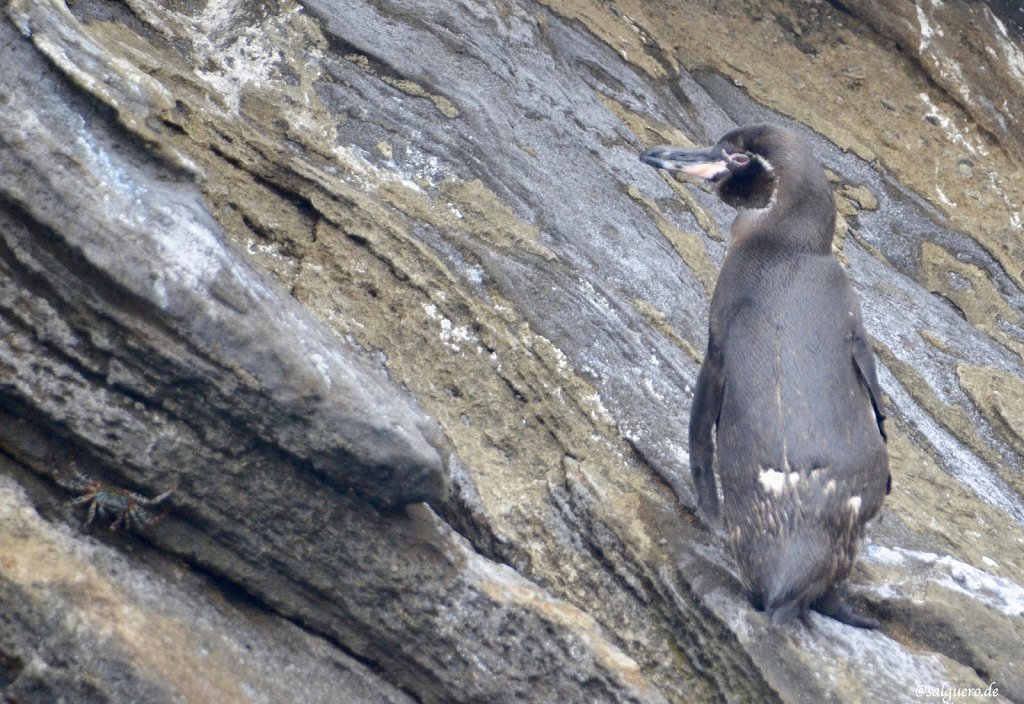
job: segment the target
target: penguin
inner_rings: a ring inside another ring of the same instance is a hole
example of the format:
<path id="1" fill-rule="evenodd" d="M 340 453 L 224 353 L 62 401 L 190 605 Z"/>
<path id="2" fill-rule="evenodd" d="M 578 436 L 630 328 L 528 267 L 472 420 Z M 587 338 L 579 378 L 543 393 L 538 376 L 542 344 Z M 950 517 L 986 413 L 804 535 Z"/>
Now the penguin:
<path id="1" fill-rule="evenodd" d="M 857 627 L 875 628 L 878 622 L 849 603 L 845 584 L 868 522 L 877 515 L 891 486 L 882 393 L 856 294 L 831 249 L 837 213 L 830 184 L 808 146 L 791 129 L 759 123 L 730 131 L 708 150 L 661 146 L 644 151 L 639 158 L 646 164 L 713 182 L 722 201 L 738 210 L 710 305 L 708 344 L 695 386 L 689 426 L 690 467 L 701 518 L 712 527 L 722 521 L 750 604 L 780 625 L 799 617 L 807 624 L 810 609 Z M 713 461 L 717 450 L 722 499 L 721 512 Z"/>

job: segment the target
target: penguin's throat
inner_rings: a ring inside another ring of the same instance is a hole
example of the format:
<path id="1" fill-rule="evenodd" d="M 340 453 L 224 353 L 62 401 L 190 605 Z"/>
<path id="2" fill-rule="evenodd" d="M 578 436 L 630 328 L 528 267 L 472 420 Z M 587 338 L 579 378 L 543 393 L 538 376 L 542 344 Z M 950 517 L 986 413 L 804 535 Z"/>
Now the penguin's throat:
<path id="1" fill-rule="evenodd" d="M 767 192 L 763 191 L 739 208 L 741 213 L 745 213 L 750 217 L 761 219 L 760 218 L 769 216 L 773 211 L 777 203 L 778 197 L 778 184 L 776 180 L 770 189 L 766 189 Z"/>

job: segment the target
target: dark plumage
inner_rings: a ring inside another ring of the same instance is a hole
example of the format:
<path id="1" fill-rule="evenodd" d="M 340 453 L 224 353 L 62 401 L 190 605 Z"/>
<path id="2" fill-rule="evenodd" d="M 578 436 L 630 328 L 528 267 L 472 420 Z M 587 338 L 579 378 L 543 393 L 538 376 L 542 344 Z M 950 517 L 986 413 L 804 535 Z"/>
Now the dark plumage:
<path id="1" fill-rule="evenodd" d="M 836 215 L 830 184 L 807 146 L 793 132 L 770 124 L 736 128 L 707 151 L 658 146 L 640 155 L 644 163 L 717 181 L 721 200 L 739 209 L 711 304 L 708 347 L 695 389 L 689 432 L 691 469 L 702 517 L 713 523 L 719 518 L 719 502 L 712 460 L 717 445 L 725 521 L 731 546 L 751 602 L 780 624 L 813 609 L 863 628 L 878 624 L 849 605 L 843 589 L 867 522 L 877 514 L 888 491 L 889 476 L 882 398 L 857 299 L 846 275 L 830 251 Z"/>

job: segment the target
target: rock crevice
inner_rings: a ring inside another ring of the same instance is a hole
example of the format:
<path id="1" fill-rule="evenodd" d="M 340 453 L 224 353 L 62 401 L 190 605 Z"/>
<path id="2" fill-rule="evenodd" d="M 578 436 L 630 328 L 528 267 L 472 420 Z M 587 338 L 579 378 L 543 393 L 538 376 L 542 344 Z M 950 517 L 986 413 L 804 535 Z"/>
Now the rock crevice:
<path id="1" fill-rule="evenodd" d="M 1016 655 L 1024 642 L 1019 620 L 1022 461 L 1012 390 L 1022 377 L 1020 247 L 1019 129 L 988 92 L 1013 83 L 1008 57 L 1021 41 L 999 11 L 951 1 L 927 11 L 933 39 L 908 61 L 887 42 L 913 43 L 914 3 L 796 2 L 667 5 L 645 1 L 355 2 L 175 3 L 157 0 L 7 0 L 0 24 L 0 522 L 0 600 L 0 689 L 7 698 L 38 702 L 61 690 L 99 701 L 267 701 L 300 693 L 305 702 L 453 702 L 912 701 L 916 686 L 998 687 L 1010 700 L 1024 700 Z M 656 142 L 708 143 L 737 122 L 776 121 L 801 130 L 828 169 L 844 214 L 837 241 L 862 303 L 894 407 L 890 446 L 895 486 L 854 574 L 853 596 L 884 623 L 869 634 L 814 616 L 812 628 L 775 629 L 745 602 L 725 546 L 697 523 L 687 468 L 686 422 L 729 211 L 710 194 L 645 170 L 635 154 Z M 102 483 L 111 496 L 172 493 L 162 520 L 127 533 L 88 526 L 65 480 L 78 471 Z M 992 84 L 982 91 L 949 41 L 968 34 L 997 42 Z"/>

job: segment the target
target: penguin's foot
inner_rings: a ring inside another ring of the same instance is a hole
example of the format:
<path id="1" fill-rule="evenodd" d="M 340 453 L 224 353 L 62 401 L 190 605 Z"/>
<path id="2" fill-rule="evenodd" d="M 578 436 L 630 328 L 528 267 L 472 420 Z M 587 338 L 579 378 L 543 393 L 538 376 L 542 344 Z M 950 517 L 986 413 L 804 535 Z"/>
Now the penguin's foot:
<path id="1" fill-rule="evenodd" d="M 809 626 L 806 608 L 796 601 L 792 601 L 777 608 L 768 608 L 764 611 L 774 626 L 779 626 L 784 625 L 799 617 L 804 624 Z"/>
<path id="2" fill-rule="evenodd" d="M 875 629 L 880 625 L 878 620 L 857 609 L 848 599 L 844 588 L 835 587 L 810 605 L 810 608 L 820 613 L 852 626 L 868 629 Z"/>

